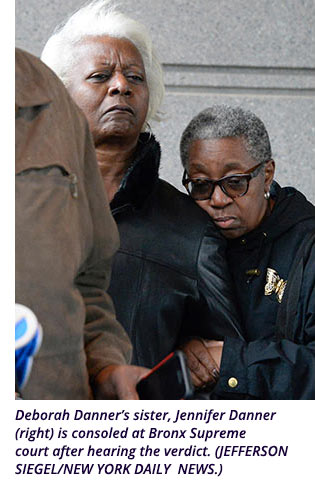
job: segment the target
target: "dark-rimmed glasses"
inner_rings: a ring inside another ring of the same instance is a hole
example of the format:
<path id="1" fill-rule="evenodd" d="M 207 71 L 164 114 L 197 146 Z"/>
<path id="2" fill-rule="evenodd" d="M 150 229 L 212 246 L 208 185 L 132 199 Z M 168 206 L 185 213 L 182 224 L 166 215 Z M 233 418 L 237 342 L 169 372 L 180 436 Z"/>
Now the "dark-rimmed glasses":
<path id="1" fill-rule="evenodd" d="M 225 194 L 232 199 L 243 196 L 247 193 L 250 180 L 258 174 L 256 172 L 260 166 L 268 161 L 264 161 L 259 163 L 245 172 L 226 176 L 218 180 L 212 180 L 208 178 L 198 178 L 192 179 L 187 177 L 186 169 L 183 174 L 182 183 L 191 197 L 197 201 L 206 200 L 210 199 L 214 191 L 216 185 L 218 185 L 222 191 Z"/>

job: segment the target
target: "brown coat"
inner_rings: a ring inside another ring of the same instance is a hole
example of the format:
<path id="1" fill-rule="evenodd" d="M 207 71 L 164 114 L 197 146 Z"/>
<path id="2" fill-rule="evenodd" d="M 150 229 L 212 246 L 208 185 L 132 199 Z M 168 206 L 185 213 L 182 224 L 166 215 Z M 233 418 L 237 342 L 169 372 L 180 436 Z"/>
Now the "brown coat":
<path id="1" fill-rule="evenodd" d="M 16 302 L 26 305 L 33 310 L 42 326 L 44 334 L 42 346 L 34 362 L 32 372 L 23 394 L 26 399 L 87 399 L 92 397 L 91 386 L 93 379 L 99 371 L 109 364 L 123 364 L 130 360 L 131 350 L 129 339 L 115 318 L 112 302 L 106 291 L 109 283 L 111 259 L 118 246 L 118 233 L 110 213 L 95 158 L 94 148 L 85 118 L 69 97 L 63 85 L 53 73 L 36 58 L 18 49 L 16 55 Z"/>

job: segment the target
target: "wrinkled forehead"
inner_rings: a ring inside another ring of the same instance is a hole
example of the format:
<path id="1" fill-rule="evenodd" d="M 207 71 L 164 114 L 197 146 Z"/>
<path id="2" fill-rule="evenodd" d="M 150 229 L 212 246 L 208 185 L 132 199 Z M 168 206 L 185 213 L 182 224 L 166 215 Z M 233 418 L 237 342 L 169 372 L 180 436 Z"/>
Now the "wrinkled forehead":
<path id="1" fill-rule="evenodd" d="M 87 36 L 76 42 L 73 46 L 73 55 L 77 62 L 86 62 L 91 61 L 99 63 L 110 64 L 116 62 L 123 63 L 129 65 L 136 65 L 143 69 L 144 67 L 142 56 L 136 46 L 129 39 L 109 36 Z"/>
<path id="2" fill-rule="evenodd" d="M 188 154 L 188 169 L 202 172 L 208 170 L 212 173 L 216 170 L 220 170 L 224 173 L 230 172 L 241 172 L 249 167 L 253 163 L 253 159 L 247 151 L 243 137 L 226 137 L 222 138 L 201 139 L 192 141 L 189 147 Z"/>
<path id="3" fill-rule="evenodd" d="M 196 156 L 204 158 L 210 157 L 213 158 L 217 156 L 223 156 L 227 159 L 236 157 L 247 158 L 251 158 L 247 149 L 246 140 L 242 135 L 238 137 L 207 138 L 199 138 L 191 141 L 188 151 L 190 160 L 195 158 Z"/>

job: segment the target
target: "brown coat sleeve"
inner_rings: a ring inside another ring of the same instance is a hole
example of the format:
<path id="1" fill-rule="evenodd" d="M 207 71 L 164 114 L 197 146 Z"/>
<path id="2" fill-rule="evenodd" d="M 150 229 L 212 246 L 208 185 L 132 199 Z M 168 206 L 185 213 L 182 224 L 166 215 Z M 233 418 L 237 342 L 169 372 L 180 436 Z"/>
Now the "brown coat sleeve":
<path id="1" fill-rule="evenodd" d="M 29 380 L 23 391 L 23 396 L 28 399 L 86 399 L 91 397 L 90 383 L 100 370 L 110 364 L 126 363 L 130 359 L 131 346 L 125 331 L 116 320 L 112 303 L 106 291 L 109 283 L 111 259 L 118 246 L 118 235 L 115 223 L 110 213 L 86 120 L 71 99 L 62 83 L 48 68 L 32 55 L 17 50 L 16 57 L 16 280 L 16 302 L 27 306 L 33 310 L 43 328 L 43 339 L 41 347 L 35 358 Z"/>
<path id="2" fill-rule="evenodd" d="M 116 225 L 110 211 L 107 198 L 99 172 L 95 165 L 95 153 L 89 132 L 86 129 L 85 166 L 85 174 L 86 192 L 88 197 L 91 217 L 93 222 L 93 231 L 94 237 L 93 250 L 84 267 L 84 271 L 77 277 L 76 281 L 86 305 L 86 319 L 84 335 L 88 370 L 92 382 L 97 373 L 107 365 L 112 364 L 124 364 L 131 360 L 131 345 L 126 333 L 116 319 L 113 303 L 107 291 L 110 282 L 111 260 L 119 245 L 118 233 Z"/>

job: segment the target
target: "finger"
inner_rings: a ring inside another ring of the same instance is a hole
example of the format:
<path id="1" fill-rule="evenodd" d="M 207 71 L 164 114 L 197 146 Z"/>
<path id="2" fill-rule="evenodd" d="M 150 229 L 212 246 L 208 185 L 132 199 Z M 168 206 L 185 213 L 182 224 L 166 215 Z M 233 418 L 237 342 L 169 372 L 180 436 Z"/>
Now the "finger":
<path id="1" fill-rule="evenodd" d="M 118 390 L 118 399 L 121 400 L 139 400 L 139 396 L 135 389 L 131 387 L 130 388 L 126 388 L 126 386 L 122 391 Z"/>
<path id="2" fill-rule="evenodd" d="M 194 377 L 193 381 L 195 386 L 199 387 L 216 381 L 217 375 L 216 371 L 214 374 L 214 369 L 218 369 L 211 355 L 208 351 L 204 344 L 202 339 L 192 339 L 185 344 L 182 348 L 186 355 L 187 359 L 187 364 L 191 372 Z"/>
<path id="3" fill-rule="evenodd" d="M 202 367 L 205 368 L 206 371 L 209 376 L 212 376 L 213 374 L 213 369 L 218 369 L 215 360 L 212 356 L 213 355 L 207 351 L 209 350 L 205 350 L 205 352 L 202 352 L 199 356 L 199 361 Z"/>
<path id="4" fill-rule="evenodd" d="M 195 352 L 195 355 L 200 365 L 200 372 L 199 372 L 201 375 L 201 370 L 204 377 L 205 378 L 212 377 L 213 375 L 213 370 L 214 368 L 218 370 L 219 369 L 214 358 L 212 356 L 211 351 L 209 351 L 203 344 L 202 349 L 198 347 L 198 351 Z"/>
<path id="5" fill-rule="evenodd" d="M 215 347 L 222 348 L 224 343 L 223 341 L 209 340 L 203 340 L 203 342 L 206 347 L 213 348 Z"/>
<path id="6" fill-rule="evenodd" d="M 192 383 L 194 387 L 199 388 L 203 387 L 205 383 L 199 378 L 198 377 L 197 375 L 192 372 L 190 372 L 191 376 Z"/>
<path id="7" fill-rule="evenodd" d="M 214 368 L 212 364 L 211 368 L 205 368 L 200 362 L 200 361 L 195 355 L 190 353 L 188 358 L 187 359 L 187 364 L 193 375 L 203 384 L 209 383 L 213 379 L 212 372 L 213 368 Z"/>
<path id="8" fill-rule="evenodd" d="M 212 341 L 205 341 L 205 346 L 206 346 L 209 353 L 213 359 L 218 370 L 220 369 L 222 354 L 223 350 L 224 342 Z"/>
<path id="9" fill-rule="evenodd" d="M 141 379 L 145 377 L 149 374 L 151 370 L 150 369 L 139 366 L 128 366 L 133 373 L 133 377 L 135 378 L 135 383 L 137 384 Z M 131 372 L 130 373 L 131 375 Z"/>
<path id="10" fill-rule="evenodd" d="M 143 367 L 133 366 L 124 366 L 121 371 L 117 380 L 117 391 L 119 399 L 128 400 L 139 400 L 139 396 L 136 390 L 136 386 L 139 381 L 147 375 L 151 371 L 148 369 Z"/>
<path id="11" fill-rule="evenodd" d="M 207 343 L 211 341 L 204 339 L 193 339 L 188 342 L 186 346 L 187 350 L 194 354 L 196 358 L 208 374 L 212 374 L 213 367 L 217 367 L 214 359 L 212 356 L 211 352 L 207 347 Z M 205 374 L 204 370 L 203 372 L 204 376 Z"/>

